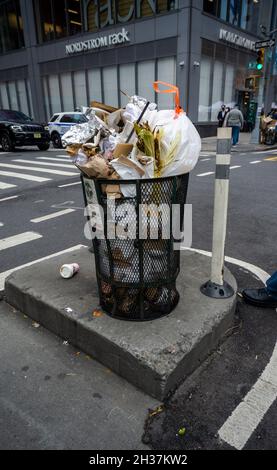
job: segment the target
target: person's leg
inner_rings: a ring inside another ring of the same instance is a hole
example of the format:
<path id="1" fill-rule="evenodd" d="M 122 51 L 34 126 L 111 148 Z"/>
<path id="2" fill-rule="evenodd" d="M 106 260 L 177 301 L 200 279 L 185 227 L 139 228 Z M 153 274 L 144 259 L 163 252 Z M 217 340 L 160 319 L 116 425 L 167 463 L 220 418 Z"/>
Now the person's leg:
<path id="1" fill-rule="evenodd" d="M 236 144 L 235 139 L 235 126 L 233 126 L 232 129 L 232 145 L 235 145 Z"/>
<path id="2" fill-rule="evenodd" d="M 236 145 L 238 143 L 239 137 L 239 133 L 240 129 L 239 126 L 234 126 L 233 129 L 233 145 Z"/>
<path id="3" fill-rule="evenodd" d="M 273 297 L 273 298 L 277 300 L 277 270 L 267 281 L 266 283 L 267 289 L 268 294 Z"/>

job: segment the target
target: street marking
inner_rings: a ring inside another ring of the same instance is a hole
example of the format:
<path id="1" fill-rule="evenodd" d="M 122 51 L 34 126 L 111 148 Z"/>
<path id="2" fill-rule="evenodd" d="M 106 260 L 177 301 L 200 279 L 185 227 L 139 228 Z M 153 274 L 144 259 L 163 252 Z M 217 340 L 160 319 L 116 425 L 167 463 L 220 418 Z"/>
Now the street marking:
<path id="1" fill-rule="evenodd" d="M 65 157 L 63 156 L 58 157 L 60 158 L 50 157 L 38 157 L 37 156 L 36 161 L 39 160 L 55 161 L 59 162 L 63 161 L 67 162 L 65 161 L 70 161 L 70 157 L 69 156 Z"/>
<path id="2" fill-rule="evenodd" d="M 1 221 L 0 223 L 0 227 L 3 227 L 4 225 Z"/>
<path id="3" fill-rule="evenodd" d="M 22 244 L 41 238 L 42 238 L 42 235 L 38 233 L 34 232 L 26 232 L 13 236 L 0 240 L 0 251 Z"/>
<path id="4" fill-rule="evenodd" d="M 20 196 L 11 196 L 9 197 L 8 197 L 0 199 L 0 202 L 2 202 L 17 198 Z"/>
<path id="5" fill-rule="evenodd" d="M 68 184 L 57 186 L 60 188 L 62 188 L 76 185 L 80 185 L 81 183 L 81 181 L 79 181 L 77 182 Z"/>
<path id="6" fill-rule="evenodd" d="M 267 272 L 256 266 L 250 263 L 240 260 L 231 257 L 225 256 L 225 261 L 238 266 L 242 267 L 251 272 L 257 277 L 265 284 L 267 280 L 270 276 Z M 204 250 L 197 249 L 186 247 L 182 247 L 182 249 L 195 252 L 210 257 L 212 257 L 212 253 Z"/>
<path id="7" fill-rule="evenodd" d="M 77 245 L 59 252 L 54 253 L 45 257 L 38 259 L 32 261 L 23 265 L 13 268 L 4 272 L 0 273 L 0 291 L 4 289 L 5 281 L 5 280 L 8 276 L 14 272 L 33 265 L 38 263 L 55 257 L 67 253 L 83 248 L 87 248 L 87 246 L 85 245 Z"/>
<path id="8" fill-rule="evenodd" d="M 35 171 L 39 172 L 48 173 L 65 176 L 77 176 L 75 175 L 79 172 L 72 172 L 60 170 L 48 169 L 36 167 L 32 167 L 20 165 L 6 164 L 0 163 L 0 167 L 2 167 L 14 169 L 20 169 L 31 171 Z"/>
<path id="9" fill-rule="evenodd" d="M 72 164 L 71 162 L 65 163 L 67 162 L 61 163 L 56 163 L 44 162 L 40 162 L 36 161 L 35 164 L 37 165 L 48 166 L 61 167 L 71 169 L 73 170 L 77 167 L 72 166 Z M 32 161 L 20 159 L 15 159 L 17 160 L 13 160 L 13 161 L 21 163 L 29 163 L 33 164 L 34 162 Z"/>
<path id="10" fill-rule="evenodd" d="M 197 176 L 201 177 L 211 175 L 215 173 L 213 172 L 208 172 L 204 173 L 196 175 Z"/>
<path id="11" fill-rule="evenodd" d="M 227 419 L 218 432 L 219 437 L 230 445 L 241 451 L 277 397 L 277 341 L 276 343 L 271 358 L 261 375 L 241 402 Z M 260 268 L 252 264 L 226 256 L 225 261 L 239 266 L 245 268 L 256 276 L 265 284 L 270 275 Z M 183 248 L 192 251 L 211 257 L 213 253 L 191 248 Z"/>
<path id="12" fill-rule="evenodd" d="M 249 162 L 250 164 L 254 164 L 261 163 L 261 160 L 257 160 Z"/>
<path id="13" fill-rule="evenodd" d="M 212 159 L 208 158 L 203 158 L 205 159 L 200 159 L 200 161 L 205 162 L 205 161 L 209 161 Z"/>
<path id="14" fill-rule="evenodd" d="M 49 178 L 35 176 L 21 173 L 21 174 L 13 172 L 0 171 L 0 176 L 2 176 L 13 177 L 31 181 L 42 182 L 51 181 L 51 179 Z"/>
<path id="15" fill-rule="evenodd" d="M 33 223 L 38 223 L 51 219 L 68 214 L 72 212 L 75 212 L 75 209 L 66 209 L 64 210 L 46 215 L 44 216 L 29 220 Z"/>
<path id="16" fill-rule="evenodd" d="M 268 161 L 277 161 L 277 156 L 275 157 L 266 158 L 263 160 Z"/>
<path id="17" fill-rule="evenodd" d="M 0 182 L 0 189 L 8 189 L 12 188 L 17 187 L 16 185 L 4 183 Z"/>
<path id="18" fill-rule="evenodd" d="M 240 168 L 242 167 L 240 165 L 236 165 L 234 166 L 230 166 L 230 170 Z"/>
<path id="19" fill-rule="evenodd" d="M 254 431 L 257 427 L 264 416 L 277 397 L 277 383 L 275 377 L 275 385 L 269 381 L 273 378 L 272 371 L 276 376 L 277 364 L 277 346 L 276 344 L 273 354 L 269 363 L 262 374 L 246 396 L 244 398 L 218 432 L 220 438 L 238 450 L 242 450 Z"/>

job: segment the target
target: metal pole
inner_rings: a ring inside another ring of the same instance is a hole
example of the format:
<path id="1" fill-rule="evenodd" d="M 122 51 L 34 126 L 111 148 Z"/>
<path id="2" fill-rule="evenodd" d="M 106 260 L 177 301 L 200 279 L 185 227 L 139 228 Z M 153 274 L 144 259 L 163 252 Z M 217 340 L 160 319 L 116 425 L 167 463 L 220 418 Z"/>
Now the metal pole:
<path id="1" fill-rule="evenodd" d="M 225 245 L 228 207 L 229 187 L 229 180 L 231 140 L 232 128 L 219 128 L 217 134 L 216 176 L 215 177 L 214 207 L 213 228 L 213 244 L 212 251 L 211 274 L 211 279 L 199 288 L 202 293 L 210 297 L 217 298 L 227 298 L 234 295 L 234 290 L 224 279 L 224 267 Z"/>

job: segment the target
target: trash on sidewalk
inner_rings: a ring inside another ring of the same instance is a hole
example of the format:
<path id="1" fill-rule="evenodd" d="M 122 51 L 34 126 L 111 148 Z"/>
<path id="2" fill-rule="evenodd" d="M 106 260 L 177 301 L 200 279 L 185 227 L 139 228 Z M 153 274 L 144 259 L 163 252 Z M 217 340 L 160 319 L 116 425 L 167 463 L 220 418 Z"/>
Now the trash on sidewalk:
<path id="1" fill-rule="evenodd" d="M 60 269 L 60 273 L 63 278 L 66 279 L 72 278 L 80 269 L 80 267 L 77 263 L 74 263 L 70 264 L 64 264 Z"/>
<path id="2" fill-rule="evenodd" d="M 186 432 L 186 428 L 183 427 L 179 429 L 178 432 L 178 436 L 183 437 L 184 436 Z"/>

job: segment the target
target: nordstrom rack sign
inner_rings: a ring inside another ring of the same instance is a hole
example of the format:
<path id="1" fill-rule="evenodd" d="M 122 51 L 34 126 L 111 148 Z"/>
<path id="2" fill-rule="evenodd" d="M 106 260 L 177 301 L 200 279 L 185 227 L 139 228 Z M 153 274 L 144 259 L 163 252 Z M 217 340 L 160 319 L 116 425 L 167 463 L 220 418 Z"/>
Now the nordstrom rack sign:
<path id="1" fill-rule="evenodd" d="M 220 29 L 219 38 L 219 39 L 236 45 L 250 50 L 255 50 L 255 42 L 247 38 L 232 32 L 222 29 Z"/>
<path id="2" fill-rule="evenodd" d="M 66 45 L 66 54 L 71 54 L 83 52 L 91 50 L 98 49 L 105 47 L 117 45 L 130 42 L 129 33 L 124 27 L 120 32 L 115 33 L 104 36 L 100 36 L 95 38 Z"/>

